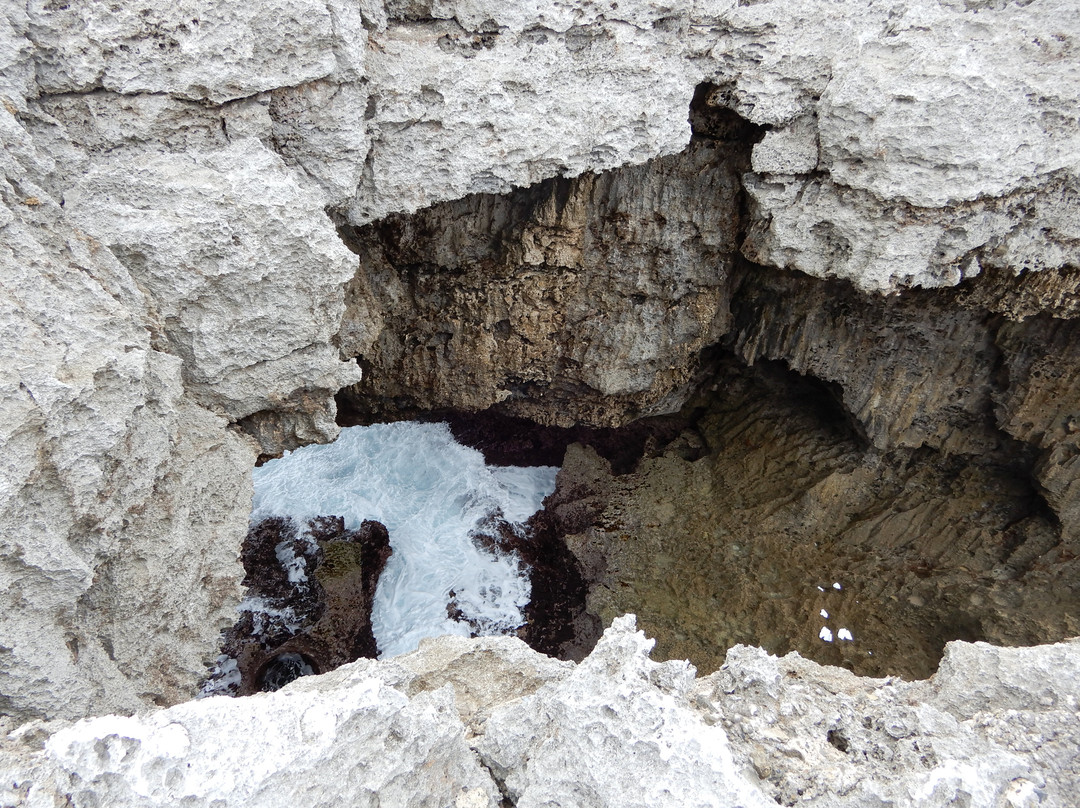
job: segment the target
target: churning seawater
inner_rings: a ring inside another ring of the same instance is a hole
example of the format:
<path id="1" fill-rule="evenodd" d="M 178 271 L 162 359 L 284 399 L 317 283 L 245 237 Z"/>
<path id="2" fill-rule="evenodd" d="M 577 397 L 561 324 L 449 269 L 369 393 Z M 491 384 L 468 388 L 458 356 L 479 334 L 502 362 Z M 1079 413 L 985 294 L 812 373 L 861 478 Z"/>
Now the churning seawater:
<path id="1" fill-rule="evenodd" d="M 496 467 L 486 465 L 480 452 L 457 443 L 446 424 L 402 422 L 344 429 L 333 444 L 305 446 L 255 469 L 252 523 L 271 516 L 289 516 L 299 523 L 318 515 L 343 516 L 347 529 L 356 529 L 364 519 L 376 519 L 388 528 L 393 553 L 378 583 L 372 616 L 373 630 L 382 658 L 414 650 L 422 638 L 441 634 L 506 633 L 522 625 L 530 594 L 529 577 L 514 554 L 487 552 L 472 541 L 473 532 L 493 516 L 499 516 L 518 528 L 541 507 L 543 499 L 554 490 L 557 467 Z M 451 598 L 468 623 L 450 618 L 447 608 Z"/>

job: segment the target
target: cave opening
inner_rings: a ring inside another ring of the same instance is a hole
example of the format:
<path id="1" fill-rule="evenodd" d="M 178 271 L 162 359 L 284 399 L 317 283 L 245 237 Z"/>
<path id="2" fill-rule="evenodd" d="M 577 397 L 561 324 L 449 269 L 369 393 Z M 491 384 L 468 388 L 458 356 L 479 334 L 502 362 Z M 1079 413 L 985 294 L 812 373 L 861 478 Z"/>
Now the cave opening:
<path id="1" fill-rule="evenodd" d="M 691 141 L 683 152 L 600 174 L 560 177 L 503 195 L 479 194 L 338 231 L 359 260 L 338 342 L 343 356 L 359 362 L 365 379 L 335 397 L 341 427 L 441 427 L 448 439 L 479 451 L 490 468 L 562 468 L 518 522 L 476 521 L 466 533 L 477 552 L 511 557 L 527 571 L 530 595 L 518 598 L 521 624 L 491 627 L 469 613 L 469 588 L 446 583 L 437 616 L 466 633 L 516 633 L 534 648 L 564 659 L 582 659 L 613 617 L 634 611 L 661 659 L 687 658 L 705 673 L 719 668 L 729 647 L 744 642 L 780 654 L 792 651 L 866 675 L 930 676 L 952 638 L 1019 645 L 1052 641 L 1080 632 L 1074 534 L 1062 508 L 1049 434 L 1021 419 L 1034 373 L 1058 354 L 1063 368 L 1075 352 L 1072 323 L 1024 316 L 1036 287 L 991 271 L 952 290 L 909 290 L 902 296 L 872 295 L 845 283 L 757 265 L 744 256 L 752 214 L 742 180 L 764 131 L 732 113 L 722 87 L 699 86 L 690 107 Z M 286 642 L 262 653 L 326 654 L 278 627 Z M 373 641 L 355 645 L 345 656 L 375 655 Z M 280 566 L 278 539 L 268 556 Z M 1038 378 L 1072 378 L 1055 370 Z"/>

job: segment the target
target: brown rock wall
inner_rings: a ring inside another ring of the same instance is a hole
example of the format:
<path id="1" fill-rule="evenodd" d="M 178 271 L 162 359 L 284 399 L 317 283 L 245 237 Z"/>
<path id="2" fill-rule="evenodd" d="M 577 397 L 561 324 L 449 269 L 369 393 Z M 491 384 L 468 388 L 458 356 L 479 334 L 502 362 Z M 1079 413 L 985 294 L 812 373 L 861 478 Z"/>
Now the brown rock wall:
<path id="1" fill-rule="evenodd" d="M 375 417 L 444 407 L 479 410 L 496 404 L 499 411 L 556 426 L 618 426 L 645 415 L 677 411 L 691 391 L 699 353 L 718 340 L 728 327 L 728 277 L 738 248 L 742 191 L 739 176 L 748 166 L 748 148 L 757 130 L 732 114 L 704 108 L 694 111 L 697 135 L 685 151 L 641 165 L 568 179 L 553 179 L 507 195 L 474 195 L 408 215 L 393 215 L 369 226 L 342 231 L 360 258 L 360 271 L 347 293 L 348 308 L 341 334 L 342 355 L 358 357 L 367 374 L 345 397 Z"/>
<path id="2" fill-rule="evenodd" d="M 1063 538 L 1018 459 L 1007 451 L 965 456 L 930 449 L 879 451 L 865 444 L 839 421 L 828 391 L 769 362 L 749 370 L 730 365 L 722 374 L 693 436 L 706 442 L 709 454 L 698 460 L 683 459 L 677 441 L 667 452 L 645 461 L 632 473 L 616 477 L 590 449 L 571 449 L 559 487 L 582 492 L 582 511 L 593 514 L 592 524 L 566 538 L 590 583 L 588 610 L 601 621 L 634 610 L 664 658 L 688 658 L 706 672 L 720 666 L 727 648 L 737 643 L 759 644 L 775 654 L 794 650 L 823 663 L 842 664 L 864 674 L 921 677 L 932 673 L 947 639 L 983 639 L 1009 646 L 1050 641 L 1080 632 L 1080 580 L 1074 539 Z M 822 626 L 832 631 L 832 643 L 819 638 Z M 853 641 L 839 639 L 840 627 L 852 632 Z"/>

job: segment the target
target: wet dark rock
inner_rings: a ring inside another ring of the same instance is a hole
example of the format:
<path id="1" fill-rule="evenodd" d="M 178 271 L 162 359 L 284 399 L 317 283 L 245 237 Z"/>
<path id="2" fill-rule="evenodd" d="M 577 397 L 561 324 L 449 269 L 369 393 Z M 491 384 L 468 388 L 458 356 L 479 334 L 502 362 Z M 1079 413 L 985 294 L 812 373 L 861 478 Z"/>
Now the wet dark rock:
<path id="1" fill-rule="evenodd" d="M 516 634 L 535 650 L 562 659 L 581 660 L 602 633 L 602 628 L 586 610 L 587 583 L 576 560 L 570 552 L 562 538 L 577 521 L 564 522 L 558 501 L 550 497 L 545 502 L 545 508 L 538 512 L 522 527 L 517 528 L 498 516 L 493 517 L 473 533 L 473 543 L 494 554 L 513 554 L 522 562 L 530 578 L 531 600 L 524 610 L 525 621 Z M 452 591 L 448 614 L 453 619 L 469 622 L 468 618 L 455 606 Z"/>
<path id="2" fill-rule="evenodd" d="M 379 654 L 371 626 L 371 610 L 378 579 L 391 553 L 387 529 L 381 523 L 367 519 L 355 530 L 346 530 L 342 517 L 321 516 L 308 521 L 302 528 L 289 518 L 271 517 L 251 526 L 241 554 L 246 574 L 244 583 L 248 590 L 247 608 L 236 624 L 224 634 L 222 652 L 236 661 L 241 681 L 227 690 L 243 696 L 261 690 L 275 690 L 300 675 L 322 673 L 362 657 L 375 658 Z"/>

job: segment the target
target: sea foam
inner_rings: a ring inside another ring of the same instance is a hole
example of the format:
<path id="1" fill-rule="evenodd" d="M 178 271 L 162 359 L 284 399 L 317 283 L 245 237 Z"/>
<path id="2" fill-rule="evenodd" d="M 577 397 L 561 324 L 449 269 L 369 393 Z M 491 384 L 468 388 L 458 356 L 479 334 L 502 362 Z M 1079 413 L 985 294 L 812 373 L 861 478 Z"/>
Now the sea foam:
<path id="1" fill-rule="evenodd" d="M 489 553 L 476 546 L 469 535 L 493 514 L 520 525 L 541 507 L 543 499 L 554 490 L 557 467 L 488 467 L 481 453 L 457 443 L 446 424 L 399 423 L 346 428 L 332 444 L 305 446 L 254 470 L 255 494 L 252 523 L 271 516 L 290 516 L 299 523 L 318 515 L 343 516 L 348 529 L 357 528 L 364 519 L 374 519 L 386 525 L 394 552 L 380 578 L 373 607 L 372 626 L 382 658 L 414 650 L 421 638 L 446 634 L 467 635 L 478 627 L 482 633 L 506 633 L 521 625 L 530 594 L 529 578 L 514 555 Z M 452 591 L 454 603 L 470 624 L 449 618 L 447 611 Z"/>

